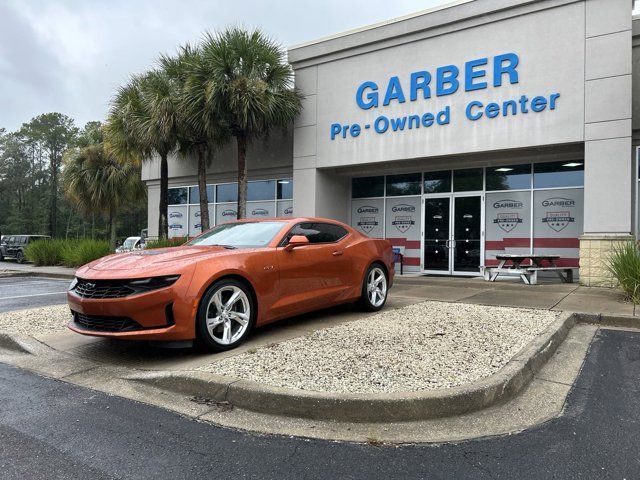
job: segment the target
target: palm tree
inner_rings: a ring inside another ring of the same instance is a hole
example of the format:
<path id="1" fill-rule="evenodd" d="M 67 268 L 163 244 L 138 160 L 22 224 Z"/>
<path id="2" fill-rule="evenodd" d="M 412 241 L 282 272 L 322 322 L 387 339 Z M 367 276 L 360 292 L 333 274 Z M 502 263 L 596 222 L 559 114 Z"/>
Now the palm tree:
<path id="1" fill-rule="evenodd" d="M 211 106 L 207 99 L 207 93 L 210 89 L 210 84 L 200 50 L 188 44 L 180 48 L 176 57 L 161 56 L 159 62 L 160 67 L 175 84 L 175 91 L 179 99 L 179 113 L 180 117 L 178 134 L 180 155 L 186 158 L 196 158 L 197 162 L 201 228 L 201 232 L 210 228 L 210 222 L 208 206 L 206 166 L 214 150 L 228 141 L 227 131 L 220 125 L 218 113 L 210 111 Z"/>
<path id="2" fill-rule="evenodd" d="M 105 213 L 109 220 L 109 235 L 111 246 L 115 248 L 117 226 L 116 221 L 117 211 L 124 205 L 144 197 L 145 189 L 140 177 L 140 167 L 135 162 L 119 160 L 106 149 L 102 137 L 98 140 L 81 147 L 72 148 L 65 153 L 64 160 L 63 182 L 66 197 L 87 214 L 91 214 L 97 211 Z"/>
<path id="3" fill-rule="evenodd" d="M 221 122 L 235 139 L 237 146 L 238 180 L 238 218 L 244 218 L 246 214 L 247 186 L 247 172 L 246 155 L 248 144 L 257 137 L 267 135 L 272 127 L 287 127 L 301 111 L 302 95 L 293 88 L 293 71 L 282 48 L 258 29 L 250 32 L 238 27 L 232 27 L 218 34 L 206 34 L 201 46 L 202 54 L 202 72 L 206 79 L 206 86 L 203 90 L 207 117 L 210 122 Z"/>
<path id="4" fill-rule="evenodd" d="M 119 89 L 111 103 L 111 108 L 107 123 L 107 133 L 109 148 L 121 158 L 130 158 L 134 155 L 147 160 L 156 155 L 160 158 L 159 238 L 166 238 L 168 230 L 167 208 L 168 184 L 168 156 L 178 148 L 179 109 L 178 98 L 174 90 L 174 83 L 164 71 L 152 70 L 141 76 L 133 76 L 128 84 Z"/>

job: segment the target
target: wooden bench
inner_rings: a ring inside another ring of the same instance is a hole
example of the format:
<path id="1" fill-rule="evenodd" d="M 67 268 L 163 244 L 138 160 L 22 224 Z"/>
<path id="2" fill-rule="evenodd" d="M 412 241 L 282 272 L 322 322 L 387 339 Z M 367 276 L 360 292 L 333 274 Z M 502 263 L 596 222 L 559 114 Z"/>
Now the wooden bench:
<path id="1" fill-rule="evenodd" d="M 537 284 L 537 276 L 538 272 L 543 272 L 548 271 L 556 273 L 564 283 L 573 283 L 574 277 L 574 270 L 578 271 L 579 267 L 528 267 L 527 270 L 529 270 L 531 273 L 529 278 L 530 284 Z"/>

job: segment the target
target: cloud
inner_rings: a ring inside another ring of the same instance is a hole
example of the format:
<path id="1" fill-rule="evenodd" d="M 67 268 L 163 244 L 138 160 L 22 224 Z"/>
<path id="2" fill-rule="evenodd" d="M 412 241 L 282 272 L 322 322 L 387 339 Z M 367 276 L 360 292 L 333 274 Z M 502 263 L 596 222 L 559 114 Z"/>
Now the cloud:
<path id="1" fill-rule="evenodd" d="M 74 118 L 79 126 L 88 121 L 104 118 L 112 94 L 131 74 L 143 71 L 150 67 L 160 52 L 171 53 L 181 44 L 199 39 L 204 31 L 219 29 L 231 24 L 261 27 L 284 45 L 288 46 L 364 25 L 385 20 L 444 3 L 448 0 L 400 0 L 393 2 L 378 0 L 351 2 L 332 0 L 309 2 L 294 0 L 265 1 L 261 0 L 174 0 L 138 0 L 134 2 L 123 0 L 59 0 L 55 2 L 44 0 L 6 0 L 0 4 L 0 126 L 13 130 L 37 114 L 56 110 Z"/>

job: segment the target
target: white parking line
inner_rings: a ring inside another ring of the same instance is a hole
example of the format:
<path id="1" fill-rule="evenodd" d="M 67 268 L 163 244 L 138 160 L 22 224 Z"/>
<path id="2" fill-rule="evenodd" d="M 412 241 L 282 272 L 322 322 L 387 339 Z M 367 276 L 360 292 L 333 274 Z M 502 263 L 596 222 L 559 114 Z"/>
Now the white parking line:
<path id="1" fill-rule="evenodd" d="M 4 300 L 15 299 L 33 297 L 51 295 L 56 295 L 65 294 L 66 292 L 67 291 L 63 291 L 61 292 L 57 292 L 45 293 L 26 295 L 20 296 L 4 297 L 0 297 L 0 300 Z"/>

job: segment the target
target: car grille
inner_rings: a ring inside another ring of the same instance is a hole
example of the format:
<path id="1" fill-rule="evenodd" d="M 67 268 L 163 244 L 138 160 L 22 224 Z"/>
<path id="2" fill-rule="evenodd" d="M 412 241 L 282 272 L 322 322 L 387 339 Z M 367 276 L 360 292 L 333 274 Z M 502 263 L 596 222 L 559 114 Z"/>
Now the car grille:
<path id="1" fill-rule="evenodd" d="M 121 332 L 138 330 L 144 328 L 132 319 L 127 317 L 103 316 L 88 315 L 73 311 L 74 323 L 81 328 L 94 331 L 113 332 Z"/>
<path id="2" fill-rule="evenodd" d="M 78 278 L 78 282 L 73 291 L 80 297 L 92 299 L 119 298 L 137 293 L 135 289 L 128 285 L 127 286 L 128 281 L 121 280 L 97 281 L 90 281 Z"/>

